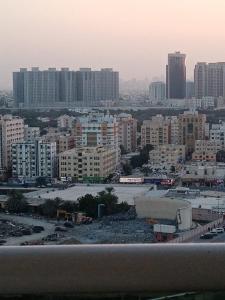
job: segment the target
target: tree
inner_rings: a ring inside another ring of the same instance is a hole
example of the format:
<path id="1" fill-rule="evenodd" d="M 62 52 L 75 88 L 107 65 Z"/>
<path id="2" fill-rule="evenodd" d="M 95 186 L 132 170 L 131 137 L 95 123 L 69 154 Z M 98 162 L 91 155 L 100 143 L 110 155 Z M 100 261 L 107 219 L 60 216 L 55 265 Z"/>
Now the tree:
<path id="1" fill-rule="evenodd" d="M 132 169 L 130 164 L 128 163 L 126 163 L 122 165 L 123 171 L 126 176 L 129 175 L 133 174 L 132 173 Z"/>
<path id="2" fill-rule="evenodd" d="M 118 202 L 118 197 L 113 193 L 113 189 L 111 188 L 107 188 L 103 191 L 99 192 L 97 197 L 99 205 L 100 204 L 104 204 L 105 206 L 105 211 L 107 215 L 110 215 L 116 212 L 116 206 Z"/>
<path id="3" fill-rule="evenodd" d="M 60 209 L 65 210 L 67 212 L 72 213 L 78 210 L 78 204 L 76 202 L 70 201 L 63 201 L 60 206 Z"/>
<path id="4" fill-rule="evenodd" d="M 6 207 L 9 212 L 16 213 L 27 212 L 28 208 L 28 204 L 23 194 L 20 192 L 13 190 L 12 190 L 9 195 L 9 197 L 7 201 L 6 202 Z"/>
<path id="5" fill-rule="evenodd" d="M 142 167 L 141 171 L 143 172 L 144 176 L 148 176 L 151 171 L 151 169 L 147 166 L 143 166 L 145 167 Z"/>
<path id="6" fill-rule="evenodd" d="M 225 162 L 225 151 L 223 150 L 219 150 L 216 155 L 216 161 L 219 162 Z"/>
<path id="7" fill-rule="evenodd" d="M 84 212 L 89 216 L 95 218 L 97 217 L 98 211 L 98 207 L 99 201 L 98 203 L 98 198 L 90 194 L 86 194 L 86 195 L 79 198 L 78 199 L 78 204 L 79 210 Z"/>
<path id="8" fill-rule="evenodd" d="M 54 198 L 56 199 L 47 199 L 44 204 L 40 205 L 40 208 L 41 212 L 43 215 L 51 218 L 56 216 L 57 215 L 57 211 L 60 207 L 61 202 L 62 200 L 58 197 Z"/>

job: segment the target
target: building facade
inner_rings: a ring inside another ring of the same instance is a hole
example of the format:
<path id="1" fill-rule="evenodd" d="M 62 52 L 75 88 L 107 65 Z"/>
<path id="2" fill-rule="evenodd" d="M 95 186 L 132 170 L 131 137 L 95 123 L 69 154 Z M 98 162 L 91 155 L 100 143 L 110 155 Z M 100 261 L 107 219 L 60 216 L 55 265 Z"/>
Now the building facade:
<path id="1" fill-rule="evenodd" d="M 90 147 L 103 146 L 109 148 L 115 149 L 117 154 L 117 163 L 118 165 L 120 155 L 119 142 L 119 124 L 116 117 L 110 115 L 98 114 L 91 114 L 86 117 L 77 118 L 74 128 L 75 143 L 76 147 Z"/>
<path id="2" fill-rule="evenodd" d="M 109 68 L 98 71 L 93 71 L 89 68 L 81 69 L 78 71 L 72 71 L 67 68 L 63 68 L 59 70 L 52 68 L 42 71 L 35 67 L 30 70 L 23 68 L 18 72 L 13 72 L 13 91 L 14 97 L 17 107 L 25 108 L 44 107 L 66 107 L 99 105 L 102 101 L 111 100 L 115 101 L 119 99 L 119 73 Z"/>
<path id="3" fill-rule="evenodd" d="M 128 152 L 135 152 L 137 147 L 137 120 L 132 117 L 132 115 L 123 113 L 117 116 L 117 120 L 119 125 L 119 145 L 122 145 L 125 151 Z"/>
<path id="4" fill-rule="evenodd" d="M 162 101 L 165 100 L 166 94 L 166 84 L 164 82 L 160 81 L 154 81 L 156 82 L 151 82 L 151 84 L 149 86 L 149 97 L 151 101 L 156 102 Z"/>
<path id="5" fill-rule="evenodd" d="M 43 177 L 52 178 L 56 176 L 56 143 L 44 143 L 40 141 L 36 141 L 34 142 L 28 142 L 16 143 L 12 144 L 12 173 L 13 177 L 25 180 L 30 180 L 35 179 L 38 177 Z"/>
<path id="6" fill-rule="evenodd" d="M 187 155 L 191 155 L 195 148 L 195 141 L 198 140 L 204 140 L 205 138 L 205 131 L 206 115 L 204 114 L 200 114 L 196 111 L 185 111 L 184 113 L 179 115 L 178 119 L 179 125 L 179 144 L 182 145 L 186 145 L 186 147 Z"/>
<path id="7" fill-rule="evenodd" d="M 58 117 L 57 120 L 57 127 L 61 129 L 71 129 L 73 127 L 74 119 L 76 119 L 72 116 L 66 115 L 62 115 Z"/>
<path id="8" fill-rule="evenodd" d="M 186 55 L 179 52 L 174 52 L 176 53 L 172 53 L 168 54 L 168 64 L 166 67 L 166 97 L 169 99 L 184 99 L 186 96 L 186 70 L 185 61 Z"/>
<path id="9" fill-rule="evenodd" d="M 56 144 L 56 153 L 58 154 L 63 152 L 74 148 L 75 146 L 75 137 L 72 135 L 68 133 L 69 134 L 63 134 L 59 132 L 55 133 L 49 133 L 41 137 L 42 141 L 46 143 L 50 143 L 55 142 Z"/>
<path id="10" fill-rule="evenodd" d="M 204 63 L 197 63 L 194 70 L 195 97 L 197 98 L 201 98 L 209 96 L 210 97 L 214 97 L 216 98 L 225 96 L 225 62 L 213 63 L 208 63 L 202 62 Z"/>
<path id="11" fill-rule="evenodd" d="M 156 146 L 164 144 L 169 144 L 170 142 L 170 127 L 169 122 L 164 120 L 156 117 L 154 118 L 153 116 L 152 120 L 144 120 L 141 129 L 141 144 L 142 148 L 147 145 L 151 145 Z"/>
<path id="12" fill-rule="evenodd" d="M 159 145 L 154 148 L 154 150 L 150 151 L 149 156 L 150 156 L 149 163 L 154 166 L 161 166 L 163 165 L 166 169 L 170 169 L 172 165 L 176 168 L 177 166 L 185 161 L 185 145 L 184 145 L 164 144 L 166 145 Z"/>
<path id="13" fill-rule="evenodd" d="M 40 138 L 40 128 L 38 127 L 31 127 L 27 125 L 24 125 L 24 141 L 28 142 L 32 142 Z"/>
<path id="14" fill-rule="evenodd" d="M 2 175 L 6 170 L 7 169 L 11 168 L 11 150 L 12 144 L 18 142 L 22 142 L 24 139 L 24 120 L 21 118 L 10 115 L 1 115 L 0 118 L 0 171 Z"/>
<path id="15" fill-rule="evenodd" d="M 222 145 L 220 141 L 202 140 L 196 140 L 195 143 L 195 150 L 192 154 L 192 160 L 201 161 L 216 161 L 216 153 L 220 150 L 222 149 Z"/>
<path id="16" fill-rule="evenodd" d="M 116 153 L 115 149 L 111 149 L 100 146 L 96 147 L 91 147 L 75 148 L 62 153 L 59 156 L 59 177 L 77 181 L 100 181 L 102 180 L 114 172 L 116 167 Z"/>

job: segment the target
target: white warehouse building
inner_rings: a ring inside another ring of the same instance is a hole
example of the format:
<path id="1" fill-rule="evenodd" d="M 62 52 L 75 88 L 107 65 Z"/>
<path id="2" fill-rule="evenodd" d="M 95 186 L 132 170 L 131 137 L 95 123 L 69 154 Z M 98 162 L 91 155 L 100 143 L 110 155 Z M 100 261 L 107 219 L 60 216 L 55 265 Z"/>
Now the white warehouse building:
<path id="1" fill-rule="evenodd" d="M 178 230 L 182 231 L 191 229 L 192 223 L 192 207 L 190 202 L 185 200 L 179 199 L 173 199 L 165 197 L 153 197 L 148 193 L 146 194 L 142 194 L 134 198 L 134 202 L 138 218 L 150 218 L 156 220 L 170 221 L 174 225 L 176 225 Z"/>

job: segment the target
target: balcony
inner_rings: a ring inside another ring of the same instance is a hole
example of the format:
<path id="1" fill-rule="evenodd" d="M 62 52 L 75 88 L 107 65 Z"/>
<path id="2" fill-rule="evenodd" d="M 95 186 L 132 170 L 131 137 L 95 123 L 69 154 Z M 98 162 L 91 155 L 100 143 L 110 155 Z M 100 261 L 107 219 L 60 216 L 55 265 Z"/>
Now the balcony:
<path id="1" fill-rule="evenodd" d="M 185 295 L 179 293 L 191 293 L 181 299 L 193 299 L 203 293 L 210 291 L 205 298 L 195 298 L 199 299 L 224 299 L 224 294 L 216 297 L 218 291 L 225 291 L 225 244 L 182 244 L 126 245 L 88 245 L 66 246 L 37 246 L 15 247 L 0 247 L 0 254 L 0 294 L 4 296 L 24 295 L 52 295 L 50 299 L 62 299 L 53 297 L 61 295 L 72 295 L 70 299 L 89 296 L 93 298 L 110 297 L 114 299 L 157 299 L 156 295 L 178 294 L 176 299 Z M 27 297 L 23 299 L 34 299 Z M 127 294 L 131 298 L 126 298 Z"/>

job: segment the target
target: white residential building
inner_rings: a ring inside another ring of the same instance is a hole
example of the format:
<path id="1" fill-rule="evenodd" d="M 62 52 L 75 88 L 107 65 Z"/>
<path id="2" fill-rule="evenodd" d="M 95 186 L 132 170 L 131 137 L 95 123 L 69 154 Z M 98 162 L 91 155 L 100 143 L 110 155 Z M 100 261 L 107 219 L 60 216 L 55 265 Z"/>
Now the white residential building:
<path id="1" fill-rule="evenodd" d="M 44 177 L 51 178 L 55 177 L 56 173 L 56 143 L 44 143 L 40 141 L 33 142 L 28 142 L 16 143 L 12 145 L 12 171 L 13 177 L 24 179 L 34 179 L 38 177 Z"/>
<path id="2" fill-rule="evenodd" d="M 74 121 L 75 118 L 73 116 L 65 115 L 61 115 L 61 116 L 57 118 L 57 127 L 60 128 L 72 128 Z"/>
<path id="3" fill-rule="evenodd" d="M 210 130 L 210 140 L 215 141 L 220 141 L 222 145 L 223 150 L 225 146 L 225 122 L 222 122 L 218 124 L 212 124 L 212 128 Z"/>

